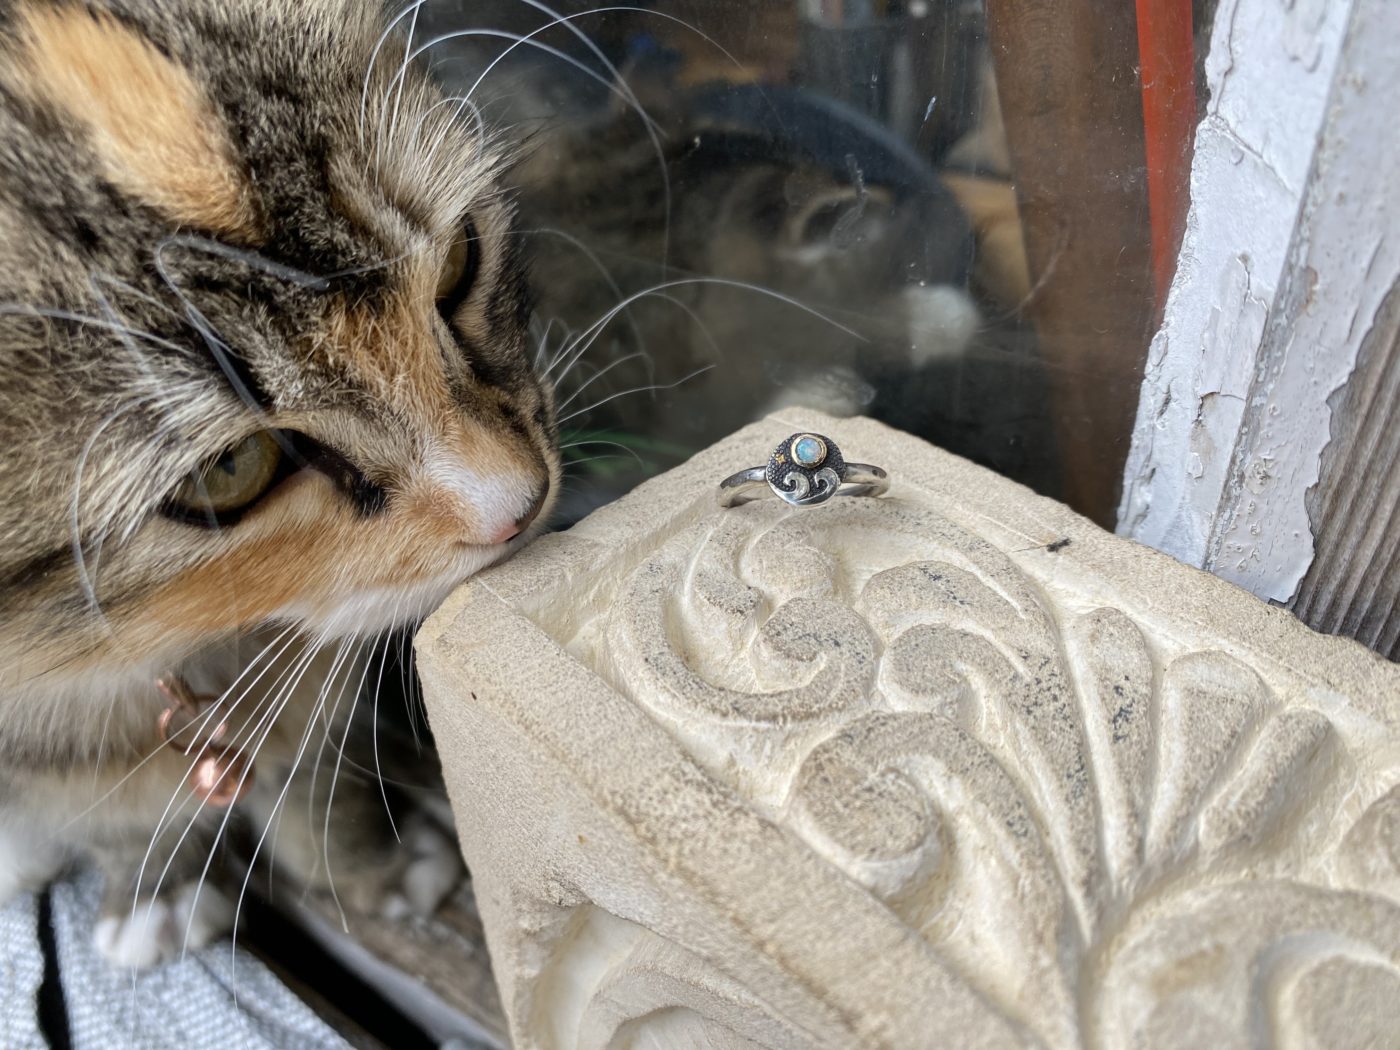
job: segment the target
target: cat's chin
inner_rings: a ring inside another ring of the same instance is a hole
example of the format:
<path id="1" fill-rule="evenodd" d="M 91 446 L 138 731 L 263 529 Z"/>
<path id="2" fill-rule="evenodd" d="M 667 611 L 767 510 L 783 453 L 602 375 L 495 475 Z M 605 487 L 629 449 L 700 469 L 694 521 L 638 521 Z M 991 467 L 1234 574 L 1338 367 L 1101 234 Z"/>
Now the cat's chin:
<path id="1" fill-rule="evenodd" d="M 373 635 L 418 622 L 432 612 L 459 585 L 471 576 L 508 556 L 522 544 L 524 536 L 507 543 L 467 548 L 450 570 L 428 579 L 399 586 L 383 586 L 367 588 L 324 609 L 306 611 L 296 616 L 311 635 L 329 640 L 347 637 Z"/>

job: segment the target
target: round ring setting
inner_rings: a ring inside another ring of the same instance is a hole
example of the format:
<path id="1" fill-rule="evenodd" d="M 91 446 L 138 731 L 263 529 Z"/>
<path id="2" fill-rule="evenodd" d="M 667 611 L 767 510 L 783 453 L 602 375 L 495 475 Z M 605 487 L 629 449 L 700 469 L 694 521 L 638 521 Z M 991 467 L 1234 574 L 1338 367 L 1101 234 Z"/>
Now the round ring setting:
<path id="1" fill-rule="evenodd" d="M 775 495 L 792 506 L 809 507 L 823 504 L 837 494 L 860 496 L 879 496 L 888 489 L 888 476 L 883 469 L 868 464 L 848 463 L 835 442 L 825 435 L 801 431 L 788 437 L 773 450 L 766 465 L 739 472 L 720 483 L 719 504 L 726 509 L 768 495 Z"/>

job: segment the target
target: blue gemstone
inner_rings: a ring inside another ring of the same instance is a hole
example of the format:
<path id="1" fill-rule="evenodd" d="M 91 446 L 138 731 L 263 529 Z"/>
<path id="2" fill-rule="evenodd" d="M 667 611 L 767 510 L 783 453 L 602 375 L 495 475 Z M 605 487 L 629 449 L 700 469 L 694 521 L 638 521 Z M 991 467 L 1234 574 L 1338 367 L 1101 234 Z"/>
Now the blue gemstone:
<path id="1" fill-rule="evenodd" d="M 826 446 L 819 438 L 809 435 L 804 435 L 792 444 L 792 454 L 795 461 L 800 465 L 806 467 L 814 467 L 820 464 L 826 457 Z"/>

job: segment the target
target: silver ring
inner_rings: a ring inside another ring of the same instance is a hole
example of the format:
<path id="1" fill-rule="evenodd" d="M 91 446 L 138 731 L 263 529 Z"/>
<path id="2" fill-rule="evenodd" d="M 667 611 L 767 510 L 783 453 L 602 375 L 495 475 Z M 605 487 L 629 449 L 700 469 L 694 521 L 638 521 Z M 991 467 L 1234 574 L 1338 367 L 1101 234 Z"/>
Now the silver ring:
<path id="1" fill-rule="evenodd" d="M 803 432 L 789 436 L 771 454 L 767 464 L 738 472 L 719 484 L 718 498 L 721 507 L 728 508 L 774 494 L 792 506 L 806 507 L 818 505 L 837 495 L 877 497 L 885 493 L 889 485 L 888 475 L 882 468 L 868 464 L 846 462 L 835 442 L 823 435 Z"/>

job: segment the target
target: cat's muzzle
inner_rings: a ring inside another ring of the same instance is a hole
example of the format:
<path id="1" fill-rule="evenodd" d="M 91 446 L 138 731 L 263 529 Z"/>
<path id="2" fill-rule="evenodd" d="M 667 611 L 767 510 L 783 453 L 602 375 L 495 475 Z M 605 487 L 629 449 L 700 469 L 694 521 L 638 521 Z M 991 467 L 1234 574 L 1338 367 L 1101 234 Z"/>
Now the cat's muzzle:
<path id="1" fill-rule="evenodd" d="M 810 433 L 796 433 L 787 438 L 772 452 L 766 465 L 743 470 L 725 479 L 719 484 L 718 497 L 720 507 L 729 508 L 773 494 L 793 506 L 808 507 L 824 503 L 835 495 L 879 497 L 889 488 L 888 474 L 883 468 L 868 464 L 847 462 L 835 442 L 826 436 Z"/>

